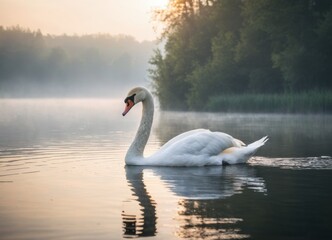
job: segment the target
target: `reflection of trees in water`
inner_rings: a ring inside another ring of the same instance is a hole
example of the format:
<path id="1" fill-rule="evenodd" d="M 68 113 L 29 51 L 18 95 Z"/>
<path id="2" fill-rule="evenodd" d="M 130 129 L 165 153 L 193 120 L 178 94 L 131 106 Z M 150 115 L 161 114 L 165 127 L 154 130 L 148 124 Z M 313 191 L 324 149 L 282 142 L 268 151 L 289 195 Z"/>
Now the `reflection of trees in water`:
<path id="1" fill-rule="evenodd" d="M 331 149 L 329 143 L 332 142 L 332 129 L 331 127 L 332 117 L 328 115 L 274 114 L 248 114 L 226 113 L 197 113 L 193 112 L 189 113 L 177 112 L 161 112 L 159 118 L 158 125 L 154 130 L 161 143 L 164 143 L 173 137 L 185 131 L 197 128 L 205 128 L 214 131 L 222 131 L 242 140 L 247 144 L 258 139 L 263 136 L 269 135 L 270 140 L 264 147 L 259 150 L 258 154 L 262 156 L 277 157 L 296 157 L 311 156 L 332 155 Z"/>
<path id="2" fill-rule="evenodd" d="M 242 232 L 240 224 L 243 220 L 241 217 L 234 217 L 234 215 L 228 216 L 227 212 L 230 209 L 226 209 L 226 211 L 221 211 L 214 206 L 221 204 L 219 199 L 219 201 L 208 201 L 186 200 L 178 202 L 183 209 L 178 212 L 179 218 L 180 227 L 177 232 L 177 235 L 182 238 L 195 239 L 242 239 L 247 238 L 251 236 Z M 227 205 L 224 207 L 229 208 L 229 206 Z"/>
<path id="3" fill-rule="evenodd" d="M 143 175 L 145 170 L 152 171 L 154 175 L 159 177 L 165 185 L 168 188 L 181 199 L 178 201 L 179 209 L 174 225 L 180 225 L 175 234 L 182 238 L 199 239 L 199 238 L 212 239 L 216 238 L 231 239 L 248 238 L 248 234 L 243 233 L 241 224 L 243 220 L 241 213 L 237 211 L 236 207 L 238 203 L 236 199 L 241 199 L 241 194 L 251 188 L 250 192 L 266 192 L 265 184 L 263 179 L 255 177 L 255 170 L 245 165 L 238 166 L 216 167 L 190 168 L 146 167 L 126 166 L 126 176 L 134 196 L 137 197 L 137 201 L 141 207 L 142 217 L 138 218 L 134 215 L 123 212 L 122 218 L 124 225 L 124 237 L 137 236 L 156 236 L 157 228 L 156 204 L 146 188 Z M 235 198 L 235 204 L 230 200 Z"/>

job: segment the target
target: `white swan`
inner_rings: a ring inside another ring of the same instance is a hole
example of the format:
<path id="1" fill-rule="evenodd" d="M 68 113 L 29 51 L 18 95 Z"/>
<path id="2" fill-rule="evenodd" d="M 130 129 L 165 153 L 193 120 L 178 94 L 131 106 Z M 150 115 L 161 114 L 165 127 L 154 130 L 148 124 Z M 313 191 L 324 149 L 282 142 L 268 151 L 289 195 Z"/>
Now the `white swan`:
<path id="1" fill-rule="evenodd" d="M 268 138 L 264 137 L 257 141 L 246 146 L 243 142 L 227 134 L 220 132 L 213 132 L 203 129 L 192 130 L 181 134 L 168 141 L 158 152 L 148 157 L 143 156 L 144 149 L 149 137 L 153 120 L 154 106 L 152 95 L 148 90 L 142 87 L 137 87 L 129 91 L 124 101 L 126 105 L 125 109 L 122 115 L 125 116 L 135 104 L 142 102 L 143 106 L 142 118 L 134 140 L 128 150 L 125 159 L 126 165 L 172 166 L 194 166 L 217 165 L 244 163 L 262 146 L 264 145 Z"/>

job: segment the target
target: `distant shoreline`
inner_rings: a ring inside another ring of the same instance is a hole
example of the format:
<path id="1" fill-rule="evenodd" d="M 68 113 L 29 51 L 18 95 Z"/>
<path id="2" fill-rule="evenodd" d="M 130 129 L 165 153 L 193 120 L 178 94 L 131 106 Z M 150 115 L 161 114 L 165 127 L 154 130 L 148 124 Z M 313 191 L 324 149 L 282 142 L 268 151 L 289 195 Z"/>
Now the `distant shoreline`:
<path id="1" fill-rule="evenodd" d="M 248 112 L 271 113 L 332 113 L 332 91 L 317 91 L 313 90 L 308 92 L 291 93 L 269 94 L 255 94 L 251 93 L 241 94 L 223 95 L 211 97 L 208 101 L 205 107 L 205 111 L 219 112 L 217 111 L 230 112 Z"/>
<path id="2" fill-rule="evenodd" d="M 292 93 L 258 93 L 260 94 L 251 93 L 220 95 L 210 97 L 207 102 L 203 107 L 199 108 L 180 109 L 176 108 L 171 108 L 161 109 L 164 111 L 184 111 L 207 112 L 216 113 L 220 112 L 229 113 L 287 113 L 309 114 L 313 113 L 322 114 L 332 114 L 332 91 L 328 91 L 312 90 L 312 91 Z"/>

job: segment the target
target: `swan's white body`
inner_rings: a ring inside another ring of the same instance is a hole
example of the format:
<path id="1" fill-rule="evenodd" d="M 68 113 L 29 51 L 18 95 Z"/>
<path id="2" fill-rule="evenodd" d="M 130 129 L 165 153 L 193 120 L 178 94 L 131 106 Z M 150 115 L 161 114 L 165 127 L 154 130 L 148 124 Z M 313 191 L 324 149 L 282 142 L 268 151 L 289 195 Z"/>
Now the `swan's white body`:
<path id="1" fill-rule="evenodd" d="M 181 134 L 175 137 L 162 146 L 158 152 L 148 157 L 143 156 L 144 149 L 149 137 L 153 120 L 154 109 L 153 98 L 149 91 L 144 88 L 139 87 L 131 90 L 128 95 L 125 101 L 127 105 L 124 115 L 138 102 L 142 102 L 143 106 L 142 118 L 137 133 L 133 142 L 127 152 L 125 159 L 126 165 L 172 166 L 195 166 L 218 165 L 244 163 L 269 139 L 265 137 L 257 141 L 246 146 L 243 142 L 227 134 L 220 132 L 213 132 L 203 129 L 192 130 Z"/>

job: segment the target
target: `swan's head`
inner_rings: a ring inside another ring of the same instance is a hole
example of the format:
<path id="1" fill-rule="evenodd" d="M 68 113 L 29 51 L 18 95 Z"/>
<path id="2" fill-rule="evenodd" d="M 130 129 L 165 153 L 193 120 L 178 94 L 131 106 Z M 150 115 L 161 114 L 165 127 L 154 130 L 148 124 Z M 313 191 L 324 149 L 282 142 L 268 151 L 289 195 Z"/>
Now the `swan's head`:
<path id="1" fill-rule="evenodd" d="M 126 105 L 124 112 L 121 114 L 124 116 L 128 113 L 133 106 L 138 103 L 145 100 L 148 90 L 142 87 L 136 87 L 129 91 L 129 92 L 127 96 L 124 101 Z"/>

